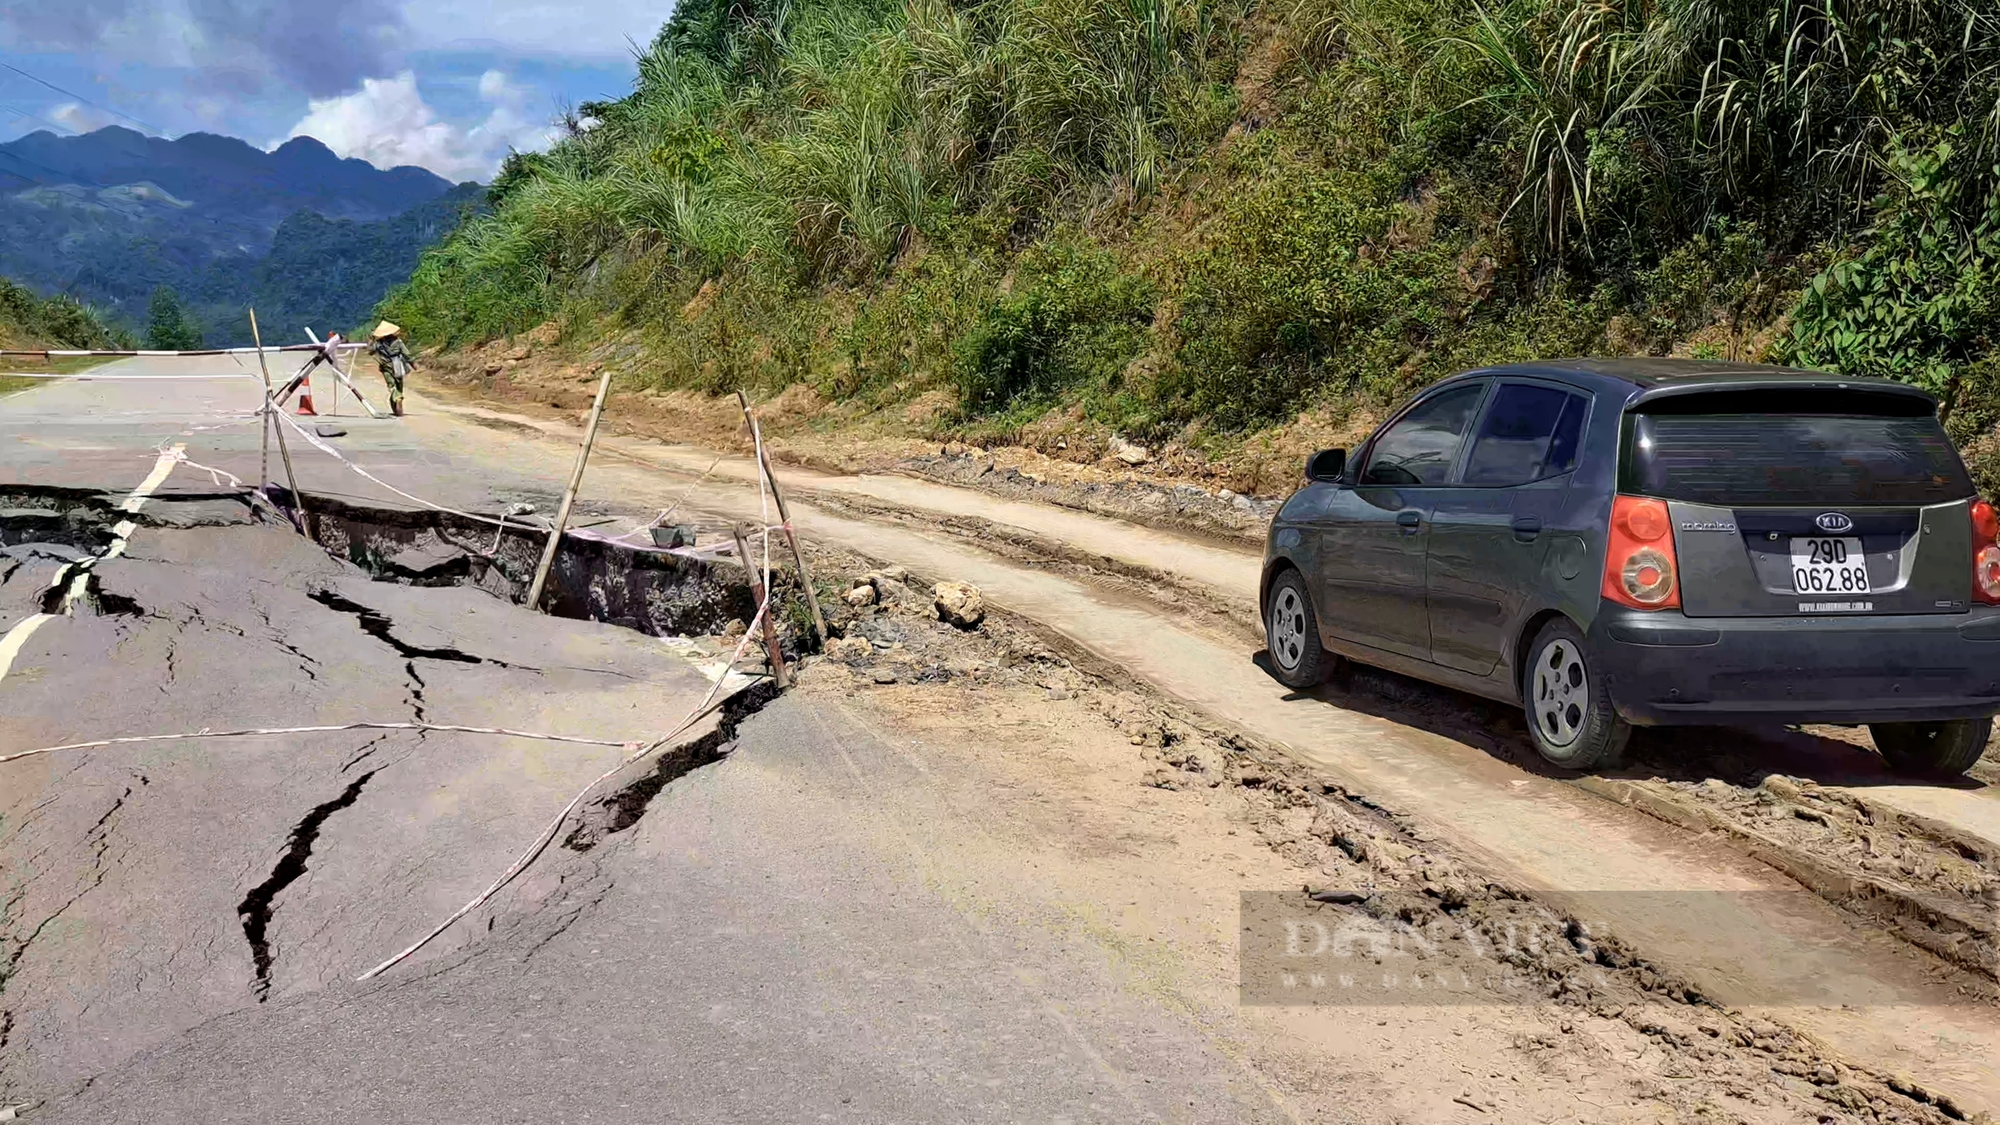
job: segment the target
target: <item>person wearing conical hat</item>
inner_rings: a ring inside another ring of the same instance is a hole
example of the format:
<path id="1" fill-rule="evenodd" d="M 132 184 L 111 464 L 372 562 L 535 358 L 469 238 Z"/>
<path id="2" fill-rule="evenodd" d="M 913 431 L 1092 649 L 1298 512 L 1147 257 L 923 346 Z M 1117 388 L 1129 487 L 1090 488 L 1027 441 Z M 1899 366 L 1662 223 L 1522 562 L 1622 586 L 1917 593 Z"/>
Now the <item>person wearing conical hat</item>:
<path id="1" fill-rule="evenodd" d="M 377 359 L 379 368 L 387 384 L 392 415 L 402 416 L 404 383 L 407 373 L 414 365 L 414 360 L 401 336 L 401 327 L 385 320 L 379 323 L 371 334 L 372 341 L 369 349 Z"/>

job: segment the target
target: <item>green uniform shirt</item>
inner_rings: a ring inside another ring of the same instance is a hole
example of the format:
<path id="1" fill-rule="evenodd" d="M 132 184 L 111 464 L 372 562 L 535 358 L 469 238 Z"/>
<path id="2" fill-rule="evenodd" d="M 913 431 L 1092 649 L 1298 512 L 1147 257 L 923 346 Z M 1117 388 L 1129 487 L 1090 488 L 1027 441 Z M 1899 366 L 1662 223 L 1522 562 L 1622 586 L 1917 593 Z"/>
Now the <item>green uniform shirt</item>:
<path id="1" fill-rule="evenodd" d="M 406 369 L 414 367 L 414 360 L 401 337 L 396 336 L 374 341 L 370 347 L 371 352 L 376 356 L 381 373 L 386 377 L 394 378 L 395 373 L 393 361 L 398 358 L 402 359 Z"/>

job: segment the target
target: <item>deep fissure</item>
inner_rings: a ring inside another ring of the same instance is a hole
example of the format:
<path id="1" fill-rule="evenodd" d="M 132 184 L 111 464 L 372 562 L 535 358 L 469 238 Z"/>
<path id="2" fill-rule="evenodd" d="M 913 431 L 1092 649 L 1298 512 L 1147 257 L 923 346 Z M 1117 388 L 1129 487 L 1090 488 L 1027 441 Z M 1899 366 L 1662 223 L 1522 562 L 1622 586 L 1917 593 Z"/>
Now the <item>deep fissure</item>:
<path id="1" fill-rule="evenodd" d="M 473 664 L 502 663 L 464 652 L 456 648 L 429 648 L 408 644 L 393 634 L 393 620 L 376 609 L 348 599 L 329 589 L 317 589 L 307 593 L 310 599 L 330 609 L 355 616 L 362 631 L 379 640 L 407 659 L 422 658 Z"/>
<path id="2" fill-rule="evenodd" d="M 779 695 L 777 687 L 766 679 L 746 689 L 724 702 L 716 728 L 702 737 L 661 751 L 651 771 L 588 805 L 578 817 L 579 823 L 562 841 L 564 847 L 577 852 L 587 852 L 603 842 L 605 838 L 634 826 L 646 815 L 653 800 L 672 782 L 727 755 L 743 720 L 756 713 Z"/>
<path id="3" fill-rule="evenodd" d="M 599 621 L 654 636 L 710 634 L 753 616 L 754 606 L 738 566 L 627 548 L 587 538 L 565 543 L 543 608 L 553 616 Z M 474 585 L 490 595 L 519 604 L 521 581 L 531 569 L 543 537 L 519 528 L 469 537 L 451 520 L 431 514 L 362 508 L 324 499 L 315 505 L 315 539 L 331 553 L 358 565 L 375 580 L 410 585 Z M 96 556 L 109 544 L 113 513 L 100 498 L 56 497 L 57 508 L 0 513 L 0 544 L 49 542 L 55 578 L 38 607 L 50 611 L 145 616 L 148 611 L 133 598 L 104 591 L 95 572 Z M 334 816 L 356 805 L 375 775 L 387 767 L 374 757 L 386 735 L 356 746 L 339 769 L 353 775 L 333 798 L 314 806 L 293 826 L 267 875 L 236 906 L 253 969 L 252 991 L 258 1003 L 268 1002 L 279 952 L 272 933 L 281 895 L 309 871 L 321 833 Z M 779 694 L 764 682 L 724 702 L 716 728 L 702 737 L 663 750 L 643 775 L 586 806 L 562 843 L 580 853 L 637 824 L 667 784 L 727 755 L 740 722 Z M 541 671 L 445 645 L 425 646 L 399 635 L 393 615 L 325 586 L 305 591 L 316 605 L 353 618 L 359 629 L 402 658 L 410 707 L 417 722 L 428 720 L 427 682 L 417 663 L 425 660 Z M 256 607 L 276 646 L 295 660 L 309 679 L 319 679 L 320 661 L 286 639 L 267 609 Z M 180 529 L 212 526 L 204 516 L 174 512 L 175 501 L 164 498 L 140 523 Z M 43 930 L 74 903 L 72 899 L 0 959 L 0 986 Z M 101 882 L 109 847 L 97 837 L 92 856 Z M 0 557 L 12 577 L 26 560 L 18 549 Z M 129 789 L 91 830 L 99 837 Z M 792 579 L 785 575 L 778 584 L 781 597 Z M 621 676 L 615 669 L 575 669 Z"/>
<path id="4" fill-rule="evenodd" d="M 245 936 L 250 948 L 256 977 L 253 990 L 260 1004 L 268 999 L 275 956 L 269 941 L 269 927 L 276 910 L 275 900 L 282 891 L 305 873 L 321 829 L 333 815 L 355 804 L 365 786 L 379 770 L 372 770 L 355 778 L 338 796 L 311 809 L 290 833 L 285 850 L 264 882 L 250 891 L 238 907 Z"/>

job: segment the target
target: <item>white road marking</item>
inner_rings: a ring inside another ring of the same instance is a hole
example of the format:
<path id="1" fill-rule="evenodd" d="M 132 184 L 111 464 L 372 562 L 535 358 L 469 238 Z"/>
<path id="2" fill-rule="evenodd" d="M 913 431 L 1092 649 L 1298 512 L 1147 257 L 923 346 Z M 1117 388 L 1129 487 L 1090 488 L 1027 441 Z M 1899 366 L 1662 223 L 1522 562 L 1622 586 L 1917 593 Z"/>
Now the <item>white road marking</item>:
<path id="1" fill-rule="evenodd" d="M 36 613 L 14 626 L 4 637 L 0 637 L 0 679 L 4 679 L 21 647 L 40 625 L 55 616 L 47 613 Z"/>
<path id="2" fill-rule="evenodd" d="M 138 529 L 134 520 L 126 519 L 115 525 L 113 540 L 102 554 L 84 559 L 72 568 L 64 568 L 70 577 L 62 599 L 60 614 L 36 613 L 13 626 L 0 640 L 0 681 L 4 679 L 25 643 L 41 625 L 57 616 L 71 616 L 75 604 L 87 588 L 88 571 L 98 562 L 123 555 L 131 535 Z M 178 444 L 161 452 L 151 472 L 120 506 L 120 511 L 135 515 L 181 461 L 185 446 Z"/>

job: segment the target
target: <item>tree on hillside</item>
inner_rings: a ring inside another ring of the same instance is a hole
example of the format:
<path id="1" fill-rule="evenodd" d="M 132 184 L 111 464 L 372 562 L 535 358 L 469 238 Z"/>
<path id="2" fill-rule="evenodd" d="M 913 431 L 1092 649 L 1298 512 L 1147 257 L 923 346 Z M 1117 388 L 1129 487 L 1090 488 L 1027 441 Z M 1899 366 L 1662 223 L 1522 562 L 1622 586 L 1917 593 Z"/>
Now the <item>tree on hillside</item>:
<path id="1" fill-rule="evenodd" d="M 200 348 L 202 344 L 202 334 L 197 324 L 187 314 L 173 288 L 161 286 L 154 290 L 149 302 L 146 344 L 148 348 L 159 350 L 188 350 Z"/>

